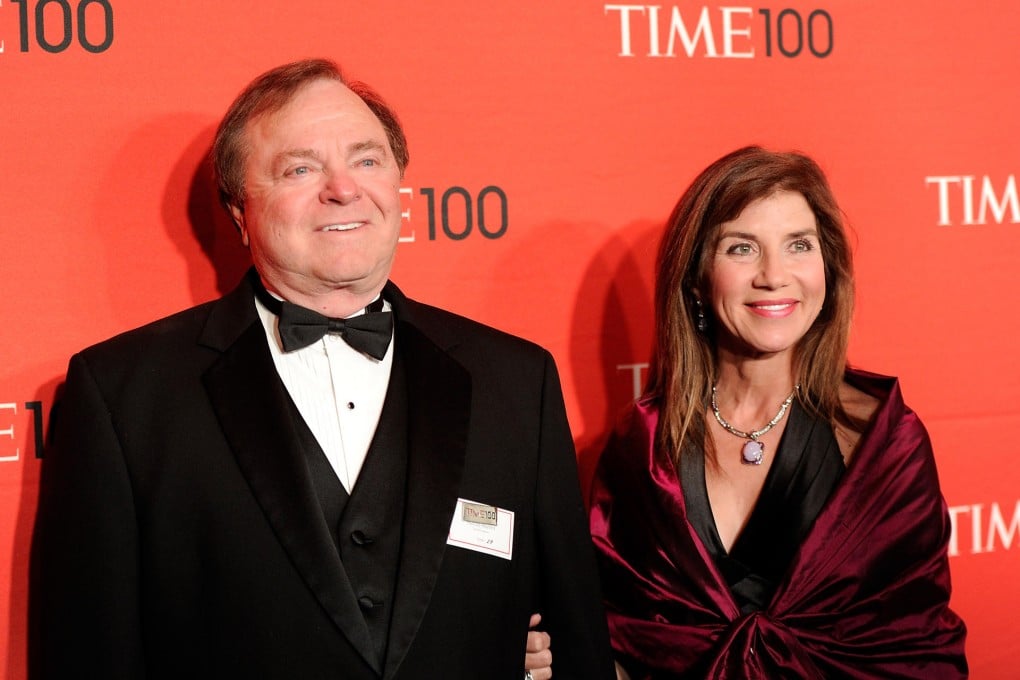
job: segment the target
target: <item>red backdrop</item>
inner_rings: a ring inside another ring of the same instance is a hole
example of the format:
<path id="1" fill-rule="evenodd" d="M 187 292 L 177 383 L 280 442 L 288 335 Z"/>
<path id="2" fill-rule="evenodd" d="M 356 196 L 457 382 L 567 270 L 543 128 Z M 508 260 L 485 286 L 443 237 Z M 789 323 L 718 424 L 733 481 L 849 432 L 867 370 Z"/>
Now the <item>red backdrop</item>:
<path id="1" fill-rule="evenodd" d="M 956 522 L 953 548 L 954 605 L 970 625 L 969 652 L 975 678 L 1014 677 L 1013 642 L 1019 634 L 1020 471 L 1007 460 L 1020 426 L 1020 373 L 1014 356 L 1018 326 L 1011 296 L 1018 292 L 1020 130 L 1017 126 L 1020 9 L 1012 2 L 953 3 L 822 0 L 739 6 L 721 3 L 615 4 L 598 1 L 389 3 L 77 0 L 0 0 L 0 301 L 0 660 L 0 675 L 24 678 L 27 559 L 38 486 L 38 437 L 71 352 L 110 335 L 213 297 L 233 285 L 245 261 L 230 224 L 219 214 L 203 160 L 218 118 L 245 82 L 273 65 L 308 56 L 330 56 L 381 91 L 401 114 L 411 141 L 412 161 L 404 183 L 407 218 L 393 278 L 412 295 L 538 341 L 555 353 L 585 475 L 617 411 L 632 397 L 651 343 L 652 262 L 662 223 L 680 193 L 699 170 L 725 152 L 749 143 L 806 151 L 825 167 L 855 232 L 859 298 L 850 359 L 859 366 L 901 377 L 908 402 L 922 415 L 933 437 L 944 490 Z"/>

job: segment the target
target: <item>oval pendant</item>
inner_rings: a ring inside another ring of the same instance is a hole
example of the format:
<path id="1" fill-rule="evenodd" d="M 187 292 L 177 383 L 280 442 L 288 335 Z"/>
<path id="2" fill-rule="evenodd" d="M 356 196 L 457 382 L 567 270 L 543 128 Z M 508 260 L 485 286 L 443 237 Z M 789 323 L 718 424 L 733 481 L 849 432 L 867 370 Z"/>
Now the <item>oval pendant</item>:
<path id="1" fill-rule="evenodd" d="M 742 447 L 742 463 L 752 465 L 761 465 L 763 458 L 764 450 L 764 446 L 761 442 L 754 440 L 750 440 Z"/>

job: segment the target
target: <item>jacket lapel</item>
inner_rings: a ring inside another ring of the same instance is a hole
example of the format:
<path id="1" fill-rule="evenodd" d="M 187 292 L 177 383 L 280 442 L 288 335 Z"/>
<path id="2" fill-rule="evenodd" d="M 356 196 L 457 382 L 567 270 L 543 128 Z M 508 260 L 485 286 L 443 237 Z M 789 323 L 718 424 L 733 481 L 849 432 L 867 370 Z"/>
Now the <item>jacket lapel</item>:
<path id="1" fill-rule="evenodd" d="M 449 529 L 456 503 L 465 458 L 471 399 L 471 377 L 467 370 L 447 353 L 454 343 L 439 329 L 429 327 L 427 309 L 406 299 L 392 284 L 388 284 L 385 294 L 393 307 L 397 321 L 396 350 L 401 353 L 406 368 L 408 397 L 408 460 L 407 495 L 404 518 L 404 542 L 399 565 L 384 677 L 392 679 L 403 660 L 419 628 L 430 601 L 445 552 Z"/>
<path id="2" fill-rule="evenodd" d="M 337 626 L 370 667 L 380 674 L 382 670 L 373 652 L 371 636 L 318 505 L 306 464 L 299 449 L 299 436 L 289 415 L 288 395 L 277 373 L 267 346 L 265 333 L 254 309 L 253 292 L 246 279 L 237 290 L 215 304 L 200 342 L 221 350 L 222 354 L 206 373 L 203 380 L 222 429 L 253 492 L 275 534 L 303 579 Z"/>

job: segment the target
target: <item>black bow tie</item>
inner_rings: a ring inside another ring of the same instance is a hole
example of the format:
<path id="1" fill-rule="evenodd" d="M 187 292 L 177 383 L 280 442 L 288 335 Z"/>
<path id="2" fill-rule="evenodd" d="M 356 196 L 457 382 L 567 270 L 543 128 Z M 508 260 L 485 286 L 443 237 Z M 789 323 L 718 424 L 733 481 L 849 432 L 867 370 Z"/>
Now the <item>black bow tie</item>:
<path id="1" fill-rule="evenodd" d="M 345 319 L 331 318 L 290 302 L 277 299 L 266 291 L 255 274 L 253 284 L 257 296 L 264 305 L 279 318 L 278 328 L 284 350 L 288 352 L 306 347 L 316 342 L 328 333 L 339 334 L 353 348 L 378 360 L 384 359 L 393 331 L 393 318 L 391 312 L 382 312 L 383 301 L 381 297 L 367 307 L 364 314 Z"/>

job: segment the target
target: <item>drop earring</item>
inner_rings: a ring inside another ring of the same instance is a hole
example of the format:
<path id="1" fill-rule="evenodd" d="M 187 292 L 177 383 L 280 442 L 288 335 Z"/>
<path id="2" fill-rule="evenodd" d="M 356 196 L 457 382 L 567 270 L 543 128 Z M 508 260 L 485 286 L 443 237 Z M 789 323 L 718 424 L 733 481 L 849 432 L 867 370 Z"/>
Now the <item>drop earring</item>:
<path id="1" fill-rule="evenodd" d="M 699 299 L 695 299 L 697 310 L 696 328 L 699 332 L 704 333 L 707 331 L 708 325 L 704 312 L 702 303 Z"/>

